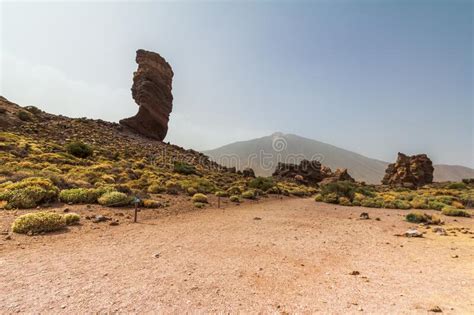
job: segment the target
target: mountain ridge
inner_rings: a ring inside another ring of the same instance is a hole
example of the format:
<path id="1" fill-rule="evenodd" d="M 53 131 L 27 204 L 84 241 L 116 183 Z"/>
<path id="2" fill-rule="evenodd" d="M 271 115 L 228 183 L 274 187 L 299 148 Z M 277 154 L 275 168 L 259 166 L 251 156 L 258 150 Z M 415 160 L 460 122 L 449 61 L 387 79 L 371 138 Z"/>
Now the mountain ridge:
<path id="1" fill-rule="evenodd" d="M 318 160 L 324 165 L 330 167 L 333 171 L 337 168 L 347 168 L 349 173 L 357 180 L 379 185 L 389 162 L 371 158 L 359 153 L 335 146 L 331 144 L 289 133 L 276 132 L 270 135 L 248 140 L 233 142 L 211 150 L 201 151 L 213 160 L 225 166 L 241 169 L 248 167 L 252 167 L 257 175 L 270 176 L 278 162 L 298 163 L 303 159 Z M 469 178 L 474 177 L 474 169 L 459 165 L 437 164 L 434 172 L 435 181 L 459 181 L 463 178 Z M 262 154 L 267 161 L 264 165 Z"/>

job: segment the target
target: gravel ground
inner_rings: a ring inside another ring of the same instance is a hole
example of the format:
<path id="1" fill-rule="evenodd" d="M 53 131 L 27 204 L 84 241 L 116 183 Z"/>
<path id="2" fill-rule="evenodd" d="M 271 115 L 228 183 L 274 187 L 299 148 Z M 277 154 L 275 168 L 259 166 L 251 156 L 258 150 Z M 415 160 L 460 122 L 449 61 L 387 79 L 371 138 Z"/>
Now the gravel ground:
<path id="1" fill-rule="evenodd" d="M 423 238 L 410 238 L 394 236 L 415 225 L 402 221 L 407 211 L 338 206 L 314 202 L 309 199 L 283 199 L 229 206 L 224 209 L 211 208 L 144 220 L 136 224 L 129 223 L 111 227 L 106 223 L 86 223 L 67 232 L 32 237 L 15 235 L 8 241 L 0 234 L 0 313 L 20 313 L 163 312 L 203 312 L 322 313 L 425 314 L 436 305 L 446 314 L 474 314 L 474 235 L 468 230 L 448 230 L 448 236 L 441 236 L 424 227 L 418 227 L 419 231 L 426 232 Z M 474 230 L 474 219 L 445 217 L 445 229 L 456 227 Z M 371 220 L 358 220 L 360 212 L 368 212 Z M 12 219 L 5 215 L 0 220 L 7 221 Z"/>

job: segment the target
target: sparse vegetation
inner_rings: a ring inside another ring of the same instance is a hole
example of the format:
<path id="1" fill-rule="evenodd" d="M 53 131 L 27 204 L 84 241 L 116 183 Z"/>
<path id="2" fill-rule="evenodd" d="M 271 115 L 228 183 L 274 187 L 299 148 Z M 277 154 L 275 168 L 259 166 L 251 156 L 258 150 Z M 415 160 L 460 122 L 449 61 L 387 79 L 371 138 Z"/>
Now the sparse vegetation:
<path id="1" fill-rule="evenodd" d="M 240 203 L 241 200 L 239 196 L 237 195 L 233 195 L 231 196 L 230 196 L 229 200 L 232 202 L 236 203 Z"/>

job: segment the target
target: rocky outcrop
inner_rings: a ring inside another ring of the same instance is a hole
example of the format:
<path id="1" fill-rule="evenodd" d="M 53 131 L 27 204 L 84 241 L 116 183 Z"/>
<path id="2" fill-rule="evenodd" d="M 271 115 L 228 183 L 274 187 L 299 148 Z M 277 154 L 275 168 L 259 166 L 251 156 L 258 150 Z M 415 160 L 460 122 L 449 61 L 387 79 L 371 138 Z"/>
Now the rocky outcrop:
<path id="1" fill-rule="evenodd" d="M 169 116 L 172 110 L 172 105 L 173 97 L 171 92 L 173 73 L 171 66 L 167 63 L 165 59 L 158 54 L 153 52 L 138 49 L 136 57 L 138 68 L 133 77 L 132 96 L 139 107 L 139 111 L 135 116 L 121 120 L 120 124 L 124 125 L 141 134 L 160 141 L 164 139 L 167 133 L 168 127 Z"/>
<path id="2" fill-rule="evenodd" d="M 412 156 L 408 156 L 402 153 L 398 153 L 398 155 L 396 163 L 389 164 L 386 170 L 386 174 L 381 182 L 386 185 L 407 187 L 408 188 L 416 188 L 433 182 L 433 175 L 434 169 L 431 161 L 426 154 L 421 154 Z"/>
<path id="3" fill-rule="evenodd" d="M 242 172 L 242 173 L 244 177 L 255 178 L 255 174 L 253 169 L 251 168 L 245 168 Z"/>
<path id="4" fill-rule="evenodd" d="M 287 163 L 278 163 L 276 168 L 272 176 L 280 179 L 285 178 L 302 182 L 309 184 L 314 184 L 320 182 L 323 178 L 321 171 L 321 163 L 318 161 L 314 161 L 302 160 L 299 165 L 295 164 Z"/>
<path id="5" fill-rule="evenodd" d="M 323 167 L 324 170 L 323 175 L 324 179 L 322 180 L 320 184 L 322 185 L 334 182 L 341 181 L 348 181 L 355 182 L 354 178 L 349 174 L 347 169 L 338 169 L 337 168 L 335 172 L 333 172 L 327 167 Z"/>

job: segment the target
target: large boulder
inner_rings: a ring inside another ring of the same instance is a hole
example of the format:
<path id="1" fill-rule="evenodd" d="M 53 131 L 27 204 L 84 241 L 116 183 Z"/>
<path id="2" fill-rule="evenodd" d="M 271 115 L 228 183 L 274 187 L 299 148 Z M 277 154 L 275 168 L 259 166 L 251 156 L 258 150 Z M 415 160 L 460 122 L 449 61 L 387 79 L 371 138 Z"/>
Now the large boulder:
<path id="1" fill-rule="evenodd" d="M 338 168 L 335 172 L 332 172 L 330 168 L 326 167 L 322 167 L 324 168 L 323 175 L 324 179 L 322 180 L 320 184 L 322 185 L 339 181 L 348 181 L 355 182 L 354 178 L 349 174 L 347 169 L 342 169 Z"/>
<path id="2" fill-rule="evenodd" d="M 302 160 L 298 166 L 298 164 L 284 163 L 278 163 L 276 168 L 272 176 L 280 179 L 284 178 L 292 180 L 296 180 L 299 182 L 304 182 L 310 184 L 314 184 L 320 182 L 323 178 L 321 171 L 321 162 L 314 160 L 315 161 Z"/>
<path id="3" fill-rule="evenodd" d="M 164 139 L 167 133 L 168 127 L 169 115 L 172 110 L 172 105 L 173 97 L 171 92 L 172 88 L 172 79 L 174 74 L 171 67 L 162 56 L 156 53 L 140 49 L 136 55 L 136 61 L 138 65 L 138 69 L 134 73 L 132 91 L 132 96 L 139 107 L 138 113 L 135 116 L 121 120 L 120 124 L 124 125 L 143 135 L 160 141 Z"/>
<path id="4" fill-rule="evenodd" d="M 408 156 L 402 153 L 398 153 L 397 161 L 389 165 L 386 170 L 386 173 L 382 181 L 383 184 L 393 186 L 400 186 L 410 188 L 416 188 L 433 182 L 433 175 L 434 169 L 431 161 L 426 154 L 423 154 Z"/>

